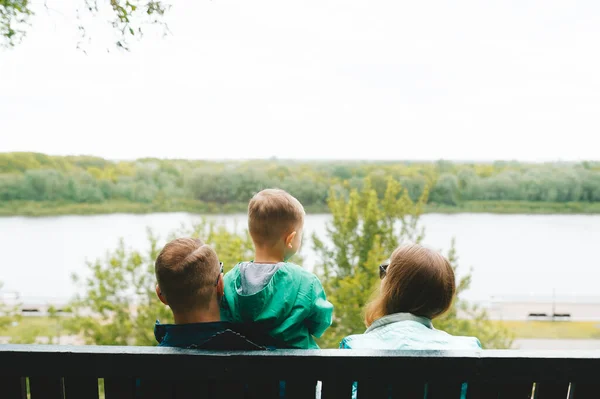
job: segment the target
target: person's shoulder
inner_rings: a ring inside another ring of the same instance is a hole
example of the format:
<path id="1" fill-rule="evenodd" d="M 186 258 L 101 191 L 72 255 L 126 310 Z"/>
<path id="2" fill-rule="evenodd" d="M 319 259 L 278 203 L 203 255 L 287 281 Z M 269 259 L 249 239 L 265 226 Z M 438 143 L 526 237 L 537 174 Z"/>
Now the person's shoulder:
<path id="1" fill-rule="evenodd" d="M 318 276 L 296 264 L 287 262 L 279 269 L 279 283 L 284 280 L 286 284 L 291 284 L 296 287 L 302 292 L 310 292 L 322 290 L 322 284 Z"/>
<path id="2" fill-rule="evenodd" d="M 187 348 L 191 349 L 220 350 L 267 350 L 267 348 L 252 341 L 245 336 L 237 332 L 230 329 L 226 329 L 216 333 L 200 344 L 192 345 Z"/>
<path id="3" fill-rule="evenodd" d="M 470 336 L 462 336 L 452 335 L 444 331 L 440 330 L 434 330 L 439 334 L 443 334 L 445 338 L 449 343 L 452 347 L 452 349 L 481 349 L 482 346 L 478 338 Z"/>
<path id="4" fill-rule="evenodd" d="M 482 346 L 480 341 L 478 338 L 469 336 L 460 336 L 454 338 L 459 338 L 462 344 L 464 345 L 465 349 L 482 349 Z"/>
<path id="5" fill-rule="evenodd" d="M 453 336 L 453 343 L 454 345 L 453 349 L 482 349 L 482 346 L 478 338 L 469 336 Z"/>
<path id="6" fill-rule="evenodd" d="M 258 345 L 270 349 L 274 348 L 283 349 L 292 349 L 294 348 L 286 344 L 286 342 L 271 335 L 266 327 L 253 322 L 241 322 L 233 325 L 231 329 L 232 330 L 242 335 L 249 340 Z"/>
<path id="7" fill-rule="evenodd" d="M 352 344 L 356 335 L 351 335 L 342 339 L 339 345 L 339 348 L 342 349 L 353 349 Z"/>
<path id="8" fill-rule="evenodd" d="M 318 277 L 313 273 L 294 263 L 289 262 L 285 262 L 278 271 L 292 275 L 297 278 L 300 278 L 311 282 L 315 281 L 319 281 Z"/>
<path id="9" fill-rule="evenodd" d="M 353 334 L 355 335 L 350 335 L 342 339 L 339 346 L 340 349 L 380 349 L 382 343 L 380 341 L 379 337 L 374 336 L 370 334 Z"/>
<path id="10" fill-rule="evenodd" d="M 237 278 L 240 272 L 239 267 L 244 262 L 240 261 L 234 267 L 224 274 L 224 278 L 225 282 L 231 281 L 233 279 Z"/>

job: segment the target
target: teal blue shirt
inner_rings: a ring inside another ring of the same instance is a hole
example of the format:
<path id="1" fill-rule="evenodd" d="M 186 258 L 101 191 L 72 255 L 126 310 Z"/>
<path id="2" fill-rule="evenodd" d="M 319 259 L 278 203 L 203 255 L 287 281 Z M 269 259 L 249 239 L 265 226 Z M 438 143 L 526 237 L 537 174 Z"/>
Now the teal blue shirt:
<path id="1" fill-rule="evenodd" d="M 369 349 L 392 350 L 481 350 L 480 341 L 474 337 L 453 336 L 443 331 L 434 328 L 430 319 L 413 315 L 409 313 L 399 313 L 385 316 L 377 320 L 362 334 L 351 335 L 343 339 L 340 344 L 341 349 Z M 462 399 L 466 398 L 467 383 L 462 385 Z M 353 388 L 353 398 L 356 398 L 357 390 L 356 382 Z M 424 398 L 427 399 L 427 390 L 425 385 Z"/>
<path id="2" fill-rule="evenodd" d="M 453 336 L 443 331 L 434 328 L 430 319 L 413 315 L 408 313 L 398 313 L 382 317 L 377 320 L 368 328 L 364 334 L 351 335 L 342 340 L 340 347 L 350 349 L 379 349 L 402 350 L 458 350 L 481 349 L 481 345 L 478 339 L 474 337 Z"/>

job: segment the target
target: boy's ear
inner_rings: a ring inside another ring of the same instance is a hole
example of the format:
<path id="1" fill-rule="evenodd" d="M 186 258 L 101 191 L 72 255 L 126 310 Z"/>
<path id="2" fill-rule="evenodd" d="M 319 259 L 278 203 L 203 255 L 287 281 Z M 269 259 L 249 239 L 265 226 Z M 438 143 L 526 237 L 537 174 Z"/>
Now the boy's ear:
<path id="1" fill-rule="evenodd" d="M 158 284 L 157 284 L 155 288 L 156 292 L 157 295 L 160 300 L 163 304 L 168 305 L 166 299 L 162 293 L 162 292 Z"/>
<path id="2" fill-rule="evenodd" d="M 292 242 L 296 235 L 297 235 L 297 231 L 293 230 L 295 231 L 292 232 L 286 237 L 285 242 L 286 247 L 292 248 Z"/>

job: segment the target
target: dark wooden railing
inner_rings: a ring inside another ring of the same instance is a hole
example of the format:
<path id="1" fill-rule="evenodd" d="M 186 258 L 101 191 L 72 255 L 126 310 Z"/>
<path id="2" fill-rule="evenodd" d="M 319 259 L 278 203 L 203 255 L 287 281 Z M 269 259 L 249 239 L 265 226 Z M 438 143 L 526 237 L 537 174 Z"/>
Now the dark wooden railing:
<path id="1" fill-rule="evenodd" d="M 496 351 L 462 352 L 442 351 L 288 350 L 257 352 L 216 352 L 150 347 L 0 345 L 0 399 L 59 399 L 95 399 L 103 396 L 107 399 L 128 399 L 138 397 L 171 399 L 194 398 L 278 398 L 283 390 L 285 398 L 314 398 L 316 382 L 320 381 L 322 399 L 339 398 L 350 399 L 353 381 L 358 381 L 358 394 L 360 399 L 401 398 L 460 398 L 462 384 L 467 382 L 467 398 L 502 398 L 573 399 L 600 398 L 600 351 Z M 281 391 L 281 381 L 285 381 L 285 388 Z"/>

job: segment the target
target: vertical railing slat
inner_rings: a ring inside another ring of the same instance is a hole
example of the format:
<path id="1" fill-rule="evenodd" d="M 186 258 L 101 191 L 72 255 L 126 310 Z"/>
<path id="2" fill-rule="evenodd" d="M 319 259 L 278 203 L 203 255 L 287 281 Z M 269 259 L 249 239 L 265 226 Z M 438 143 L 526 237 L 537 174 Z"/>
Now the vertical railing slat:
<path id="1" fill-rule="evenodd" d="M 500 385 L 500 397 L 503 398 L 528 399 L 532 397 L 533 386 L 533 382 L 525 382 L 523 383 L 508 383 Z"/>
<path id="2" fill-rule="evenodd" d="M 596 399 L 599 397 L 600 389 L 600 384 L 583 382 L 577 383 L 579 382 L 575 382 L 571 384 L 570 399 Z"/>
<path id="3" fill-rule="evenodd" d="M 391 386 L 379 380 L 369 379 L 362 379 L 358 381 L 357 388 L 357 393 L 359 398 L 387 399 L 388 399 L 391 390 Z"/>
<path id="4" fill-rule="evenodd" d="M 536 383 L 535 390 L 535 399 L 567 399 L 569 390 L 569 382 L 559 383 L 550 383 L 542 382 L 540 383 Z"/>
<path id="5" fill-rule="evenodd" d="M 240 399 L 244 399 L 246 390 L 246 384 L 236 380 L 233 381 L 216 381 L 213 392 L 210 392 L 214 394 L 208 398 L 212 398 L 217 399 L 223 398 Z"/>
<path id="6" fill-rule="evenodd" d="M 393 391 L 394 396 L 399 397 L 404 397 L 408 399 L 412 399 L 412 398 L 416 399 L 424 397 L 425 383 L 407 383 L 405 387 L 401 387 L 397 385 L 394 386 Z M 399 395 L 401 392 L 405 393 L 404 396 Z"/>
<path id="7" fill-rule="evenodd" d="M 347 399 L 352 397 L 352 391 L 353 381 L 346 379 L 327 379 L 322 382 L 322 399 Z"/>
<path id="8" fill-rule="evenodd" d="M 499 392 L 500 398 L 528 399 L 532 397 L 533 382 L 528 382 L 524 383 L 505 383 L 499 385 Z"/>
<path id="9" fill-rule="evenodd" d="M 399 381 L 395 381 L 392 385 L 392 398 L 420 399 L 424 398 L 425 387 L 425 383 L 421 381 L 409 381 L 400 379 Z"/>
<path id="10" fill-rule="evenodd" d="M 62 378 L 58 377 L 39 377 L 29 377 L 30 393 L 31 399 L 64 399 L 64 389 L 63 382 Z"/>
<path id="11" fill-rule="evenodd" d="M 88 399 L 99 399 L 98 378 L 94 377 L 64 377 L 64 383 L 65 399 L 79 399 L 83 398 Z"/>
<path id="12" fill-rule="evenodd" d="M 135 399 L 136 379 L 134 378 L 118 378 L 110 377 L 104 379 L 105 399 Z"/>
<path id="13" fill-rule="evenodd" d="M 174 382 L 172 381 L 160 379 L 156 379 L 139 379 L 137 382 L 136 394 L 136 398 L 143 399 L 174 399 Z"/>
<path id="14" fill-rule="evenodd" d="M 22 377 L 14 377 L 0 376 L 0 390 L 2 398 L 11 399 L 27 399 L 27 393 L 26 378 Z"/>
<path id="15" fill-rule="evenodd" d="M 463 385 L 463 383 L 459 381 L 455 382 L 437 382 L 436 381 L 427 383 L 426 387 L 425 387 L 427 395 L 426 396 L 427 399 L 460 399 Z"/>
<path id="16" fill-rule="evenodd" d="M 247 384 L 245 397 L 251 399 L 263 399 L 261 398 L 270 399 L 278 399 L 280 390 L 280 380 L 268 380 L 266 381 L 261 381 L 255 382 L 251 381 Z"/>
<path id="17" fill-rule="evenodd" d="M 174 383 L 174 394 L 176 399 L 189 399 L 212 398 L 214 397 L 214 393 L 216 381 L 199 380 L 192 380 L 178 381 Z"/>
<path id="18" fill-rule="evenodd" d="M 314 379 L 299 380 L 295 379 L 291 380 L 285 381 L 285 385 L 284 389 L 285 395 L 285 399 L 298 399 L 311 398 L 315 395 L 317 387 L 317 381 Z"/>
<path id="19" fill-rule="evenodd" d="M 519 383 L 507 383 L 485 382 L 476 381 L 467 384 L 467 399 L 471 398 L 492 399 L 504 398 L 508 399 L 512 398 L 519 399 L 530 399 L 532 395 L 533 382 Z"/>
<path id="20" fill-rule="evenodd" d="M 477 381 L 473 381 L 468 383 L 467 393 L 466 397 L 469 399 L 473 398 L 480 399 L 499 399 L 499 387 L 496 385 Z"/>

